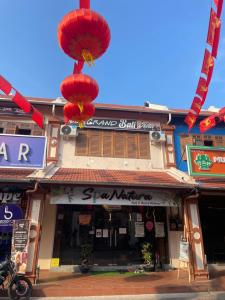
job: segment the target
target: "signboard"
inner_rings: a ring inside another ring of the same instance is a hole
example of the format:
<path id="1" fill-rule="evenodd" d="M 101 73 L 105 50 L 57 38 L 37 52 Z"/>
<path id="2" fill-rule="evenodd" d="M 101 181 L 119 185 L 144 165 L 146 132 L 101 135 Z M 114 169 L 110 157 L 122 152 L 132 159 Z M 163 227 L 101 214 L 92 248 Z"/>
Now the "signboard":
<path id="1" fill-rule="evenodd" d="M 225 177 L 225 148 L 219 147 L 214 147 L 196 146 L 186 145 L 188 168 L 189 175 L 194 176 L 202 176 L 221 177 Z"/>
<path id="2" fill-rule="evenodd" d="M 123 130 L 144 131 L 159 131 L 160 129 L 160 123 L 158 122 L 147 121 L 128 119 L 107 119 L 95 118 L 91 118 L 86 122 L 84 127 L 87 128 L 108 129 L 119 130 Z M 70 123 L 70 124 L 74 124 L 73 123 L 77 125 L 77 123 L 71 122 Z"/>
<path id="3" fill-rule="evenodd" d="M 4 192 L 0 191 L 0 205 L 3 204 L 20 204 L 23 196 L 23 192 Z"/>
<path id="4" fill-rule="evenodd" d="M 21 220 L 15 220 L 13 223 L 12 247 L 11 252 L 11 257 L 14 262 L 16 266 L 16 269 L 18 273 L 25 273 L 26 271 L 28 256 L 29 235 L 30 227 L 30 222 L 29 220 L 25 220 L 19 219 Z"/>
<path id="5" fill-rule="evenodd" d="M 5 168 L 30 168 L 41 169 L 45 167 L 46 142 L 46 136 L 34 136 L 16 135 L 0 134 L 0 167 Z"/>
<path id="6" fill-rule="evenodd" d="M 21 109 L 13 107 L 0 107 L 0 115 L 7 115 L 18 116 L 31 115 L 26 113 Z"/>
<path id="7" fill-rule="evenodd" d="M 0 208 L 0 232 L 12 232 L 13 222 L 13 220 L 21 219 L 23 218 L 23 214 L 22 209 L 18 206 L 14 204 L 9 204 L 7 205 L 1 205 Z"/>
<path id="8" fill-rule="evenodd" d="M 164 238 L 165 236 L 165 232 L 164 223 L 162 222 L 155 222 L 155 237 L 160 238 Z"/>
<path id="9" fill-rule="evenodd" d="M 168 191 L 144 190 L 140 190 L 117 188 L 105 188 L 83 187 L 61 187 L 57 188 L 53 188 L 51 192 L 51 204 L 65 204 L 104 205 L 116 205 L 139 206 L 180 206 L 180 201 L 175 197 L 175 193 Z"/>
<path id="10" fill-rule="evenodd" d="M 145 235 L 144 222 L 135 222 L 135 237 L 144 237 Z"/>
<path id="11" fill-rule="evenodd" d="M 189 244 L 188 242 L 180 241 L 180 247 L 179 260 L 185 262 L 189 262 Z"/>

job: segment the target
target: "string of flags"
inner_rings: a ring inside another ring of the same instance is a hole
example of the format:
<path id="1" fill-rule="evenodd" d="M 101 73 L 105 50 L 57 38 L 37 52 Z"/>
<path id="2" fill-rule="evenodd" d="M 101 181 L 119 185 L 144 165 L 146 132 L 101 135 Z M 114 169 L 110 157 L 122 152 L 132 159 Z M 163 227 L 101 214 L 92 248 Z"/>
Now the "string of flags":
<path id="1" fill-rule="evenodd" d="M 36 109 L 33 105 L 31 105 L 29 101 L 12 86 L 4 77 L 0 75 L 0 90 L 5 94 L 9 96 L 12 95 L 12 101 L 26 113 L 31 115 L 32 120 L 41 128 L 43 128 L 44 122 L 44 117 L 40 111 Z"/>
<path id="2" fill-rule="evenodd" d="M 217 56 L 218 49 L 220 37 L 221 25 L 221 18 L 220 20 L 223 4 L 223 0 L 214 0 L 216 10 L 211 6 L 207 38 L 207 46 L 205 50 L 201 72 L 200 78 L 197 85 L 196 94 L 194 98 L 190 109 L 184 121 L 188 126 L 189 131 L 191 130 L 195 123 L 205 102 L 213 73 L 214 67 L 214 63 Z M 223 109 L 218 113 L 210 116 L 200 122 L 200 132 L 204 132 L 213 127 L 219 122 L 223 119 L 224 110 Z"/>

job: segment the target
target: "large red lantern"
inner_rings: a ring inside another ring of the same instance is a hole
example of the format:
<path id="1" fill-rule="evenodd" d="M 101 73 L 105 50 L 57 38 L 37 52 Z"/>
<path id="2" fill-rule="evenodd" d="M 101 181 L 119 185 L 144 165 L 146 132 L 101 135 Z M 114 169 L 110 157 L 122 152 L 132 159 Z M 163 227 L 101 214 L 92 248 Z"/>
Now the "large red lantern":
<path id="1" fill-rule="evenodd" d="M 97 82 L 89 76 L 81 73 L 79 74 L 73 74 L 69 76 L 64 79 L 61 85 L 61 92 L 64 98 L 70 102 L 73 103 L 77 103 L 80 110 L 82 112 L 84 104 L 92 102 L 98 95 L 99 90 Z"/>
<path id="2" fill-rule="evenodd" d="M 92 103 L 88 103 L 84 104 L 82 112 L 80 111 L 79 106 L 75 103 L 66 103 L 64 107 L 64 115 L 66 120 L 64 121 L 68 122 L 70 120 L 74 121 L 79 123 L 79 126 L 82 128 L 84 126 L 84 122 L 86 121 L 93 116 L 95 112 L 95 108 L 93 104 Z"/>
<path id="3" fill-rule="evenodd" d="M 82 8 L 70 12 L 63 18 L 58 27 L 58 40 L 61 47 L 66 54 L 76 60 L 85 60 L 88 64 L 92 64 L 94 60 L 101 56 L 107 49 L 109 45 L 110 39 L 110 31 L 109 27 L 107 23 L 103 17 L 97 13 L 89 9 Z"/>

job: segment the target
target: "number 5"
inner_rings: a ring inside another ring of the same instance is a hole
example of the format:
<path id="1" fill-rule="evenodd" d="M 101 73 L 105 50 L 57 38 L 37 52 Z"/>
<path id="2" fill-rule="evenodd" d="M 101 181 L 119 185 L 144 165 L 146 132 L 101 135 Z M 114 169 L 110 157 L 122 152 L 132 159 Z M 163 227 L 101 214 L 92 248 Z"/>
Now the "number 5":
<path id="1" fill-rule="evenodd" d="M 12 219 L 13 215 L 13 213 L 12 212 L 8 210 L 8 206 L 5 206 L 5 210 L 4 217 L 6 220 Z"/>

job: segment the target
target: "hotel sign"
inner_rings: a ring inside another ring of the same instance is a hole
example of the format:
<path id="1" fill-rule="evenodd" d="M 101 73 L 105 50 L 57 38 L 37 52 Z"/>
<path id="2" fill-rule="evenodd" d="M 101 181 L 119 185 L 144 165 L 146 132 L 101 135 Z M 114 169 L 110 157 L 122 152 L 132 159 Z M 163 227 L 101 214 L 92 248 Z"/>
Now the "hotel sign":
<path id="1" fill-rule="evenodd" d="M 34 136 L 16 135 L 0 134 L 0 168 L 31 168 L 40 169 L 44 168 L 45 164 L 46 144 L 46 136 Z"/>
<path id="2" fill-rule="evenodd" d="M 110 119 L 92 118 L 85 122 L 85 128 L 107 129 L 120 130 L 142 131 L 156 131 L 160 130 L 160 123 L 158 122 L 144 121 L 140 120 L 124 119 Z M 70 123 L 73 124 L 73 122 Z"/>
<path id="3" fill-rule="evenodd" d="M 51 192 L 51 204 L 63 204 L 104 205 L 116 205 L 139 206 L 180 206 L 180 201 L 173 192 L 166 191 L 144 190 L 139 190 L 119 188 L 105 188 L 83 187 L 62 187 L 60 188 L 53 188 Z"/>
<path id="4" fill-rule="evenodd" d="M 188 171 L 190 176 L 202 176 L 221 177 L 225 177 L 225 148 L 219 147 L 215 147 L 195 146 L 187 145 L 186 147 L 187 155 Z"/>

